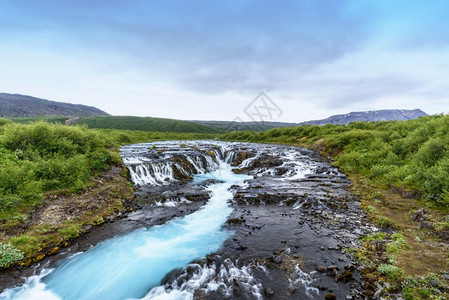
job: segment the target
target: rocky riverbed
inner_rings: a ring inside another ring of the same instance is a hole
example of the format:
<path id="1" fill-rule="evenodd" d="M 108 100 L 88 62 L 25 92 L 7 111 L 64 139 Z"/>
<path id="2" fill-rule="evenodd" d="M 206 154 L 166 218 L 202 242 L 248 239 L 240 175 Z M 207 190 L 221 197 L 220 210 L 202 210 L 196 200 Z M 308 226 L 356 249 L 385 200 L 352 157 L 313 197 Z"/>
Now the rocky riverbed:
<path id="1" fill-rule="evenodd" d="M 134 209 L 130 214 L 112 217 L 109 222 L 81 237 L 63 253 L 47 258 L 37 267 L 20 270 L 10 270 L 7 276 L 2 275 L 2 288 L 21 282 L 21 277 L 39 273 L 42 268 L 53 268 L 64 258 L 75 252 L 83 251 L 105 239 L 140 228 L 163 224 L 171 219 L 192 213 L 205 204 L 211 196 L 207 188 L 218 180 L 201 180 L 202 176 L 218 168 L 220 162 L 234 166 L 233 173 L 251 175 L 244 184 L 231 186 L 233 198 L 228 201 L 233 210 L 222 229 L 232 233 L 220 250 L 166 275 L 159 286 L 151 288 L 145 299 L 175 292 L 189 294 L 201 299 L 229 298 L 234 299 L 363 299 L 360 275 L 354 262 L 347 250 L 358 246 L 358 236 L 377 230 L 370 223 L 360 207 L 359 199 L 349 191 L 351 182 L 324 158 L 312 151 L 300 147 L 243 143 L 187 141 L 181 142 L 160 142 L 127 146 L 122 149 L 122 157 L 130 172 L 135 191 L 128 204 Z"/>

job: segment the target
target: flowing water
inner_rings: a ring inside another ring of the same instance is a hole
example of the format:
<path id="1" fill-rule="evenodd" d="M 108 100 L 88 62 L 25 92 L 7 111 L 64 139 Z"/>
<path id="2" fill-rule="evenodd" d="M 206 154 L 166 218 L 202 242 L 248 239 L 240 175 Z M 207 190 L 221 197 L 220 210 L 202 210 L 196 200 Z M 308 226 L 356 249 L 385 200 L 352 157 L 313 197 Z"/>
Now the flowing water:
<path id="1" fill-rule="evenodd" d="M 250 176 L 233 174 L 230 165 L 218 160 L 218 168 L 212 172 L 200 175 L 193 181 L 197 183 L 209 179 L 219 179 L 220 183 L 212 184 L 207 188 L 211 193 L 211 197 L 207 204 L 199 210 L 182 218 L 177 218 L 163 225 L 140 229 L 123 236 L 119 236 L 103 242 L 83 253 L 78 253 L 67 259 L 59 266 L 52 270 L 45 270 L 39 275 L 30 277 L 23 286 L 7 290 L 0 295 L 2 299 L 132 299 L 144 297 L 149 290 L 158 285 L 163 277 L 170 271 L 176 268 L 181 268 L 196 258 L 200 258 L 219 249 L 231 233 L 223 230 L 222 227 L 232 210 L 226 202 L 232 198 L 232 193 L 227 190 L 232 185 L 241 183 Z M 184 295 L 178 294 L 175 298 L 191 298 L 191 294 Z"/>
<path id="2" fill-rule="evenodd" d="M 283 299 L 323 299 L 326 292 L 317 288 L 323 284 L 343 298 L 349 294 L 349 287 L 326 275 L 315 272 L 318 265 L 337 264 L 342 271 L 350 262 L 349 257 L 344 258 L 336 245 L 343 244 L 354 246 L 361 228 L 359 202 L 347 193 L 348 180 L 319 156 L 306 149 L 290 146 L 204 141 L 174 141 L 130 145 L 122 148 L 121 156 L 135 185 L 135 194 L 132 202 L 135 212 L 111 226 L 134 223 L 127 233 L 104 241 L 86 251 L 58 261 L 50 268 L 36 267 L 36 275 L 27 278 L 24 284 L 6 290 L 0 294 L 0 299 L 112 299 L 122 300 L 129 299 L 192 299 L 196 297 L 207 299 L 263 299 L 269 287 L 276 296 Z M 164 215 L 159 218 L 154 215 L 162 211 Z M 153 220 L 149 224 L 142 220 Z"/>

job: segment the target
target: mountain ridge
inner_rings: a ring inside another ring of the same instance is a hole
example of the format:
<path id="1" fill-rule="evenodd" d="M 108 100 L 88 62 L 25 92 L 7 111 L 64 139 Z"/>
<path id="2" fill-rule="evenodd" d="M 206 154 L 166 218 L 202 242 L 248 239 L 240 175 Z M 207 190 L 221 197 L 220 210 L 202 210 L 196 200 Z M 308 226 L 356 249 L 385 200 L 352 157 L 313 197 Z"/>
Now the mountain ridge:
<path id="1" fill-rule="evenodd" d="M 109 114 L 95 107 L 79 104 L 74 104 L 49 100 L 26 95 L 4 93 L 0 93 L 0 117 L 14 118 L 21 117 L 59 116 L 108 116 Z"/>
<path id="2" fill-rule="evenodd" d="M 352 122 L 368 122 L 391 121 L 402 121 L 414 119 L 423 116 L 429 115 L 420 109 L 407 110 L 401 109 L 382 109 L 384 110 L 362 111 L 352 112 L 345 114 L 333 115 L 327 118 L 318 120 L 313 120 L 299 123 L 302 125 L 314 125 L 337 124 L 348 124 Z"/>
<path id="3" fill-rule="evenodd" d="M 361 111 L 329 116 L 328 118 L 317 120 L 312 120 L 298 123 L 280 122 L 253 122 L 255 121 L 245 122 L 217 121 L 190 121 L 196 123 L 223 130 L 234 131 L 250 130 L 257 131 L 264 131 L 270 129 L 281 127 L 290 127 L 304 125 L 314 125 L 337 124 L 348 124 L 351 122 L 362 122 L 397 121 L 401 121 L 413 119 L 423 116 L 429 115 L 420 109 L 407 110 L 403 109 L 382 109 L 384 110 Z"/>

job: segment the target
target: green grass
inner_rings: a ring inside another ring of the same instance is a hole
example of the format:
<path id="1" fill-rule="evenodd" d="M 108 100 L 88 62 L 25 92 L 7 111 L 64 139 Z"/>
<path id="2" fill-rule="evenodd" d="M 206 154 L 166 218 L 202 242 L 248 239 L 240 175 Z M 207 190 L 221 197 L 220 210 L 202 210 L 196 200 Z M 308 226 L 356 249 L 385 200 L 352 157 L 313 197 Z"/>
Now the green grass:
<path id="1" fill-rule="evenodd" d="M 52 226 L 43 226 L 31 227 L 23 233 L 22 227 L 27 225 L 31 215 L 41 204 L 47 195 L 78 193 L 86 190 L 92 184 L 92 180 L 115 164 L 121 166 L 121 159 L 118 152 L 119 147 L 126 144 L 164 140 L 214 139 L 217 135 L 212 133 L 190 132 L 158 132 L 105 129 L 89 129 L 86 125 L 67 126 L 58 122 L 46 122 L 42 121 L 27 123 L 14 122 L 0 118 L 0 230 L 8 233 L 8 237 L 0 241 L 0 267 L 6 267 L 19 261 L 25 265 L 43 258 L 48 247 L 58 248 L 67 241 L 78 236 L 84 223 L 98 224 L 104 222 L 103 215 L 108 212 L 101 212 L 97 215 L 84 215 L 72 223 L 68 222 Z M 119 209 L 121 203 L 111 204 L 111 209 Z M 18 227 L 20 232 L 13 234 Z"/>
<path id="2" fill-rule="evenodd" d="M 19 117 L 9 119 L 16 123 L 25 124 L 31 123 L 39 121 L 44 121 L 50 123 L 54 123 L 65 124 L 66 120 L 70 119 L 68 118 L 70 117 L 62 116 L 44 116 L 40 117 Z"/>
<path id="3" fill-rule="evenodd" d="M 120 164 L 121 160 L 118 154 L 118 147 L 125 144 L 166 140 L 207 139 L 214 138 L 215 134 L 193 133 L 172 133 L 98 129 L 94 130 L 81 126 L 68 126 L 55 123 L 39 122 L 27 124 L 19 124 L 0 118 L 0 220 L 8 219 L 12 221 L 23 215 L 22 211 L 40 204 L 46 192 L 68 191 L 73 192 L 80 191 L 86 188 L 91 178 L 97 174 L 109 168 L 110 164 Z"/>
<path id="4" fill-rule="evenodd" d="M 336 125 L 314 126 L 306 125 L 297 127 L 272 129 L 265 132 L 234 132 L 223 135 L 222 139 L 232 141 L 240 141 L 297 144 L 312 147 L 317 147 L 324 152 L 333 156 L 336 165 L 348 174 L 360 174 L 374 182 L 379 186 L 388 187 L 395 187 L 399 190 L 413 190 L 418 192 L 415 197 L 421 195 L 424 199 L 429 200 L 439 207 L 449 207 L 449 152 L 449 116 L 443 115 L 423 117 L 415 120 L 404 121 L 368 122 L 355 122 L 348 125 Z"/>
<path id="5" fill-rule="evenodd" d="M 143 131 L 166 133 L 206 133 L 213 134 L 225 132 L 223 130 L 215 127 L 211 127 L 187 121 L 173 119 L 146 117 L 122 116 L 100 116 L 96 117 L 81 117 L 76 121 L 76 125 L 84 125 L 91 129 L 113 129 L 120 130 Z M 28 124 L 40 121 L 57 124 L 64 124 L 70 117 L 62 116 L 43 116 L 41 117 L 26 117 L 10 118 L 13 122 L 21 124 Z"/>
<path id="6" fill-rule="evenodd" d="M 104 116 L 100 117 L 81 117 L 76 124 L 82 125 L 86 125 L 90 128 L 110 129 L 129 130 L 149 131 L 156 132 L 177 132 L 188 133 L 186 132 L 195 133 L 218 133 L 222 132 L 221 130 L 187 121 L 170 119 L 147 117 L 119 116 Z"/>

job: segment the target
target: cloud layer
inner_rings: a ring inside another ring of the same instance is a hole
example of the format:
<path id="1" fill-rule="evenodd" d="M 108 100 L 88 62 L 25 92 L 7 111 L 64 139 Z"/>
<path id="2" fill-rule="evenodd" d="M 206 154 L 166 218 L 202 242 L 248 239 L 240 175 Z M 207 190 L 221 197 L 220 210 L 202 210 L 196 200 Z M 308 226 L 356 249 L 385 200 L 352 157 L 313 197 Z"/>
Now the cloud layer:
<path id="1" fill-rule="evenodd" d="M 449 20 L 449 3 L 445 1 L 373 1 L 312 1 L 308 0 L 275 2 L 262 0 L 218 1 L 179 0 L 155 1 L 11 1 L 0 3 L 0 55 L 2 91 L 20 93 L 58 100 L 94 105 L 113 114 L 146 115 L 191 119 L 208 119 L 231 120 L 238 116 L 243 117 L 242 111 L 260 91 L 266 91 L 285 113 L 278 121 L 301 121 L 356 110 L 392 108 L 420 108 L 430 113 L 448 112 Z"/>

